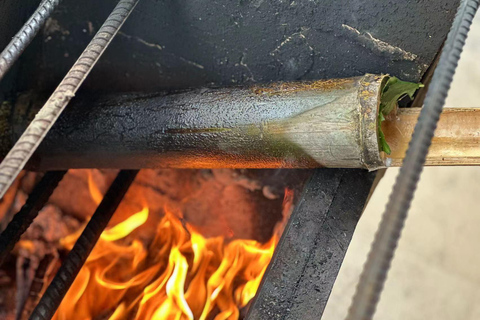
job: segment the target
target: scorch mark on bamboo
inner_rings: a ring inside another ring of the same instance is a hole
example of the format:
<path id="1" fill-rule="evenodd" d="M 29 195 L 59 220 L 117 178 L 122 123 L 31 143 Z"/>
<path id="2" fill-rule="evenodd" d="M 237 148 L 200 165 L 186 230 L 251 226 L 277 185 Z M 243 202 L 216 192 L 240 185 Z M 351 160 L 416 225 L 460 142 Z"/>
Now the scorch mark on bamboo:
<path id="1" fill-rule="evenodd" d="M 342 24 L 342 28 L 346 31 L 349 36 L 354 38 L 361 44 L 365 47 L 379 52 L 393 56 L 395 58 L 404 60 L 413 61 L 417 58 L 417 55 L 407 51 L 399 47 L 390 44 L 377 38 L 373 37 L 371 33 L 367 32 L 362 32 L 355 28 L 345 24 Z"/>

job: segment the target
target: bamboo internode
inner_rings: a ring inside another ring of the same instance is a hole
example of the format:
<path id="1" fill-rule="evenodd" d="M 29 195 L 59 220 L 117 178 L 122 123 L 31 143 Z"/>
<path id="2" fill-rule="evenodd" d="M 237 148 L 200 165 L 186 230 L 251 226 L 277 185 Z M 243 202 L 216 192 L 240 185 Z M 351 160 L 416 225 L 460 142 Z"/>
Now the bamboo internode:
<path id="1" fill-rule="evenodd" d="M 429 151 L 426 161 L 426 165 L 431 166 L 474 165 L 480 165 L 480 109 L 450 108 L 444 108 L 433 139 Z M 383 123 L 382 128 L 392 151 L 391 155 L 385 156 L 387 165 L 392 166 L 401 166 L 406 151 L 418 117 L 420 113 L 421 108 L 407 108 L 403 109 L 398 109 L 397 115 L 390 120 Z"/>

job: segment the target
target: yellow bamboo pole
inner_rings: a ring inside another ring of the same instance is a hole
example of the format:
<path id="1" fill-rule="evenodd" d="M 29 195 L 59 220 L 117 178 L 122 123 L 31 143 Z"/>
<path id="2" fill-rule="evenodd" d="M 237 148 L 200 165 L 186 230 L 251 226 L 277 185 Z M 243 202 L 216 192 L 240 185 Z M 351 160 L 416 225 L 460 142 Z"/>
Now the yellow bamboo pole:
<path id="1" fill-rule="evenodd" d="M 445 108 L 442 114 L 426 160 L 426 166 L 480 165 L 480 109 L 452 108 Z M 382 129 L 392 150 L 391 155 L 384 155 L 387 166 L 401 166 L 404 157 L 418 117 L 420 112 L 420 108 L 406 108 L 404 109 L 398 109 L 397 114 L 393 115 L 382 124 Z"/>

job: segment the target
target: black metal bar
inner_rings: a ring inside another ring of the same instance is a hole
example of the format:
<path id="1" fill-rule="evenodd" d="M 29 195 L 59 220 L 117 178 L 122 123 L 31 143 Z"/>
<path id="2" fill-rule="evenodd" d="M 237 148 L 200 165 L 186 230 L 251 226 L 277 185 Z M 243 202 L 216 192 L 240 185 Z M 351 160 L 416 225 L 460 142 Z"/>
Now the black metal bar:
<path id="1" fill-rule="evenodd" d="M 32 313 L 29 319 L 40 320 L 51 319 L 55 313 L 57 309 L 95 245 L 130 186 L 139 170 L 122 170 L 112 184 L 92 217 L 80 236 L 52 281 L 43 295 L 39 303 Z"/>
<path id="2" fill-rule="evenodd" d="M 52 171 L 46 173 L 39 183 L 37 184 L 24 205 L 0 235 L 0 266 L 2 265 L 10 252 L 23 234 L 37 216 L 40 209 L 41 210 L 67 171 Z"/>
<path id="3" fill-rule="evenodd" d="M 317 169 L 307 184 L 282 236 L 256 297 L 250 308 L 247 320 L 261 320 L 266 319 L 277 320 L 320 319 L 349 245 L 351 238 L 369 195 L 376 173 L 361 170 L 331 169 Z"/>

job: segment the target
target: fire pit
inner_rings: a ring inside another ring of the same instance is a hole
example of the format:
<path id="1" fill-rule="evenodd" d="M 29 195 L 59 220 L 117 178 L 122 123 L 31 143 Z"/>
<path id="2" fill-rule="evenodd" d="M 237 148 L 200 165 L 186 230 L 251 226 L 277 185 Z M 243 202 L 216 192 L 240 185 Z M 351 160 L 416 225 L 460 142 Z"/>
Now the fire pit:
<path id="1" fill-rule="evenodd" d="M 292 172 L 281 171 L 245 172 L 229 170 L 141 170 L 108 225 L 67 293 L 54 319 L 133 319 L 186 317 L 191 319 L 236 318 L 245 313 L 258 288 L 292 210 L 295 190 L 300 190 L 308 171 Z M 103 195 L 117 173 L 113 170 L 70 170 L 63 179 L 33 224 L 17 244 L 13 254 L 3 269 L 6 275 L 12 274 L 12 268 L 17 272 L 16 281 L 9 283 L 10 297 L 16 296 L 16 303 L 3 303 L 0 310 L 7 319 L 13 318 L 16 311 L 28 316 L 64 259 L 67 252 L 71 250 L 96 206 L 102 201 Z M 2 216 L 11 215 L 25 200 L 27 191 L 38 178 L 39 174 L 27 173 L 16 182 L 17 190 L 12 190 L 10 209 L 6 204 Z"/>

